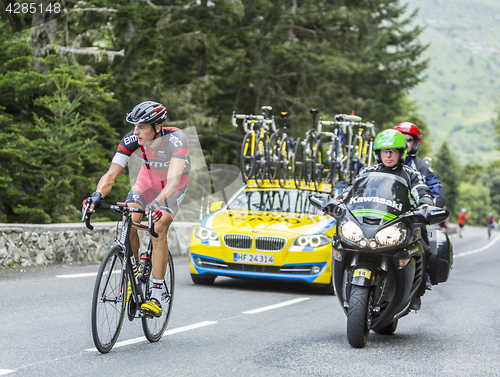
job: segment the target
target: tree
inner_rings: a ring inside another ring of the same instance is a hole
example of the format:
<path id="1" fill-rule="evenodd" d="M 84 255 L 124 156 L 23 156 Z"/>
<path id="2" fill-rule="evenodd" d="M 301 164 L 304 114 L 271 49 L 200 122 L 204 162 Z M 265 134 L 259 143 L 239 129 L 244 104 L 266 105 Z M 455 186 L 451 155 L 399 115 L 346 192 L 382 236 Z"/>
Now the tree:
<path id="1" fill-rule="evenodd" d="M 486 226 L 486 220 L 488 216 L 488 213 L 492 211 L 489 187 L 479 184 L 474 185 L 468 182 L 462 182 L 459 186 L 459 197 L 456 208 L 457 210 L 464 208 L 472 213 L 471 214 L 467 221 L 467 225 Z"/>
<path id="2" fill-rule="evenodd" d="M 434 169 L 438 177 L 446 190 L 446 206 L 451 218 L 456 219 L 458 215 L 458 209 L 457 204 L 459 197 L 459 192 L 458 190 L 461 177 L 458 162 L 449 147 L 447 141 L 444 141 L 441 145 L 439 151 L 437 152 L 434 164 Z"/>

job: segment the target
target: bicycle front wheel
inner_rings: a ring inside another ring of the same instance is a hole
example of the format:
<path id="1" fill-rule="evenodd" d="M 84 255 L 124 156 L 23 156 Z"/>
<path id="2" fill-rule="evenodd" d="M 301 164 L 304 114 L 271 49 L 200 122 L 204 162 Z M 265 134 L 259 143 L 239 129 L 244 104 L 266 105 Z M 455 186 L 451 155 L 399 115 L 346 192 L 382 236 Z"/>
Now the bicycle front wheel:
<path id="1" fill-rule="evenodd" d="M 174 266 L 172 256 L 169 250 L 167 266 L 165 274 L 161 299 L 162 313 L 160 317 L 143 316 L 142 321 L 143 330 L 146 338 L 151 342 L 157 342 L 163 335 L 167 327 L 170 316 L 174 294 L 174 288 L 175 284 L 174 279 Z M 147 283 L 147 298 L 149 298 L 152 284 L 152 272 Z"/>
<path id="2" fill-rule="evenodd" d="M 254 140 L 254 134 L 250 132 L 245 135 L 243 142 L 240 154 L 240 159 L 241 169 L 244 181 L 245 182 L 253 178 L 255 167 L 254 144 L 253 146 Z"/>
<path id="3" fill-rule="evenodd" d="M 123 273 L 123 269 L 124 257 L 122 249 L 118 246 L 113 246 L 104 257 L 101 263 L 97 276 L 94 288 L 91 317 L 92 327 L 92 332 L 94 343 L 98 351 L 102 353 L 108 353 L 116 342 L 118 337 L 124 320 L 127 290 L 127 280 Z"/>

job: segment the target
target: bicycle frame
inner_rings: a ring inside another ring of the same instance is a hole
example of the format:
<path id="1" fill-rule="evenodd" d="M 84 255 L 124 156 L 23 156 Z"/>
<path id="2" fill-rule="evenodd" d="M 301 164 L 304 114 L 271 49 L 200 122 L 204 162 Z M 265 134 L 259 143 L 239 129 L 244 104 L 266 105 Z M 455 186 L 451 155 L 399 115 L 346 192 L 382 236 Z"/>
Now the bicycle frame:
<path id="1" fill-rule="evenodd" d="M 135 258 L 130 243 L 130 233 L 132 228 L 147 231 L 154 237 L 158 237 L 158 234 L 154 230 L 154 224 L 152 220 L 152 213 L 150 210 L 148 217 L 148 226 L 133 222 L 131 217 L 132 213 L 146 213 L 143 209 L 131 207 L 128 206 L 124 203 L 120 203 L 116 205 L 102 205 L 98 208 L 111 210 L 115 213 L 123 213 L 122 225 L 119 239 L 116 239 L 116 244 L 122 251 L 124 258 L 121 280 L 128 274 L 128 281 L 131 282 L 132 295 L 140 299 L 139 305 L 144 302 L 146 302 L 146 292 L 141 291 L 138 278 L 138 272 Z M 90 216 L 86 217 L 88 209 L 90 206 L 90 202 L 88 200 L 82 217 L 82 221 L 85 220 L 87 228 L 93 231 L 94 227 L 90 223 Z M 106 285 L 109 280 L 110 276 L 108 274 Z"/>

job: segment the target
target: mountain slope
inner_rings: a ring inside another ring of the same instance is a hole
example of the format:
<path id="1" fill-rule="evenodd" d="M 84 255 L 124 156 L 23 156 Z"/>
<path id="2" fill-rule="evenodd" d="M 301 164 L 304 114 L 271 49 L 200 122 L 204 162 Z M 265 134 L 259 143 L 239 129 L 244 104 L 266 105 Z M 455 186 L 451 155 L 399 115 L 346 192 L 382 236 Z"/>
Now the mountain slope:
<path id="1" fill-rule="evenodd" d="M 430 58 L 430 65 L 427 72 L 427 80 L 411 92 L 411 97 L 417 100 L 421 115 L 428 123 L 431 130 L 431 141 L 435 152 L 446 138 L 461 163 L 477 162 L 485 164 L 494 159 L 500 158 L 500 153 L 494 149 L 494 139 L 492 135 L 491 119 L 496 117 L 497 99 L 500 94 L 500 2 L 496 0 L 409 0 L 408 5 L 409 11 L 419 8 L 417 22 L 427 27 L 420 38 L 423 43 L 431 43 L 425 55 Z"/>

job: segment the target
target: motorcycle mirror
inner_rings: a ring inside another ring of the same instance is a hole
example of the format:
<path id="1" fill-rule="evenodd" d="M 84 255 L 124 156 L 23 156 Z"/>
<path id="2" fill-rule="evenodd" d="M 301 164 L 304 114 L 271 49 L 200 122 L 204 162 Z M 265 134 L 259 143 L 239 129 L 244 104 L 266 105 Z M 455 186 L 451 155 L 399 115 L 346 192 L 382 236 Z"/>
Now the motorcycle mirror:
<path id="1" fill-rule="evenodd" d="M 343 209 L 339 207 L 340 203 L 333 199 L 332 199 L 330 195 L 326 194 L 313 194 L 309 196 L 309 200 L 312 205 L 326 214 L 336 218 L 343 217 L 344 213 Z"/>
<path id="2" fill-rule="evenodd" d="M 309 200 L 312 206 L 321 211 L 323 211 L 328 202 L 329 198 L 329 194 L 313 194 L 309 196 Z"/>
<path id="3" fill-rule="evenodd" d="M 437 207 L 428 207 L 426 212 L 425 215 L 426 219 L 429 224 L 436 224 L 441 222 L 447 219 L 449 215 L 449 212 L 441 208 Z"/>

